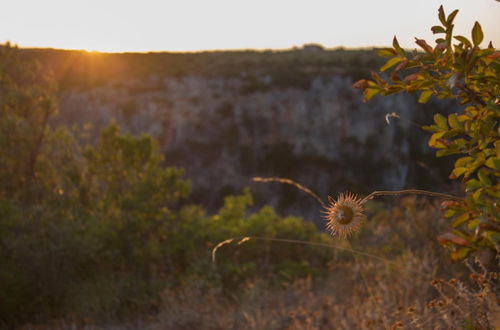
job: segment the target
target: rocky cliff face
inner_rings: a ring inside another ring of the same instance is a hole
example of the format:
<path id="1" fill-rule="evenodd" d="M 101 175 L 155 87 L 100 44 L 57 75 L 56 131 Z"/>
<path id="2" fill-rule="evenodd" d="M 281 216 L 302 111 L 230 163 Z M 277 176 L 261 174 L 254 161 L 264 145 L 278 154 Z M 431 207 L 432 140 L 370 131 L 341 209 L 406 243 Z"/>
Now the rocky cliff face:
<path id="1" fill-rule="evenodd" d="M 441 185 L 446 171 L 435 173 L 428 172 L 424 166 L 433 159 L 433 153 L 426 145 L 426 135 L 410 122 L 426 123 L 436 110 L 446 111 L 443 104 L 431 103 L 432 110 L 419 106 L 414 98 L 407 95 L 378 98 L 364 105 L 360 93 L 350 87 L 353 82 L 351 78 L 334 74 L 317 76 L 304 88 L 275 86 L 272 75 L 262 74 L 255 76 L 211 77 L 190 75 L 174 77 L 156 75 L 143 79 L 118 80 L 84 91 L 68 90 L 61 96 L 59 121 L 68 124 L 84 124 L 90 121 L 97 130 L 114 118 L 127 131 L 134 134 L 148 133 L 155 137 L 166 154 L 167 163 L 183 167 L 193 182 L 193 200 L 213 209 L 221 205 L 224 194 L 237 192 L 249 185 L 256 195 L 257 204 L 269 203 L 285 212 L 318 218 L 318 207 L 313 200 L 290 187 L 283 187 L 276 184 L 256 184 L 251 182 L 253 176 L 274 176 L 287 177 L 303 183 L 322 196 L 348 190 L 365 194 L 373 190 L 435 187 Z M 398 113 L 404 120 L 391 119 L 391 126 L 386 123 L 386 113 Z"/>

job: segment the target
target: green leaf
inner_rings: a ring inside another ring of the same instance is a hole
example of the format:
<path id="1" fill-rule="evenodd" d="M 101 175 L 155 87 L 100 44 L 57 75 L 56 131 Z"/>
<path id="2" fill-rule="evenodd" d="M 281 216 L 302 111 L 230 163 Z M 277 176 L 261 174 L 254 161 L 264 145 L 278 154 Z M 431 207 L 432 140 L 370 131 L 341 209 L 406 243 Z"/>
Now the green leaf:
<path id="1" fill-rule="evenodd" d="M 487 194 L 493 197 L 494 198 L 500 199 L 500 189 L 490 188 L 486 188 L 485 190 Z"/>
<path id="2" fill-rule="evenodd" d="M 462 157 L 458 159 L 455 163 L 455 167 L 464 167 L 470 163 L 472 160 L 473 162 L 473 157 L 466 156 L 468 157 Z"/>
<path id="3" fill-rule="evenodd" d="M 478 225 L 479 225 L 481 221 L 478 219 L 474 219 L 470 221 L 469 221 L 467 225 L 467 228 L 470 230 L 475 230 Z"/>
<path id="4" fill-rule="evenodd" d="M 459 261 L 465 259 L 472 251 L 472 249 L 471 248 L 463 247 L 451 253 L 451 259 L 454 261 Z"/>
<path id="5" fill-rule="evenodd" d="M 380 69 L 381 73 L 382 72 L 390 68 L 403 60 L 401 57 L 396 57 L 389 59 Z"/>
<path id="6" fill-rule="evenodd" d="M 478 46 L 482 41 L 484 36 L 483 33 L 482 29 L 479 23 L 476 21 L 473 27 L 472 32 L 472 38 L 474 46 Z"/>
<path id="7" fill-rule="evenodd" d="M 378 50 L 378 55 L 382 57 L 391 57 L 397 54 L 396 51 L 391 48 L 385 48 Z"/>
<path id="8" fill-rule="evenodd" d="M 500 233 L 496 232 L 493 232 L 489 231 L 487 232 L 486 233 L 486 238 L 488 238 L 492 243 L 496 245 L 496 244 L 500 244 Z"/>
<path id="9" fill-rule="evenodd" d="M 431 125 L 429 126 L 422 126 L 422 129 L 426 131 L 434 132 L 438 132 L 442 130 L 441 129 L 435 125 Z"/>
<path id="10" fill-rule="evenodd" d="M 491 186 L 491 180 L 489 179 L 487 171 L 483 168 L 482 169 L 478 171 L 478 177 L 480 181 L 481 182 L 486 186 Z"/>
<path id="11" fill-rule="evenodd" d="M 443 131 L 439 132 L 432 134 L 428 142 L 428 144 L 430 147 L 437 148 L 445 148 L 446 146 L 445 144 L 440 141 L 439 141 L 442 137 L 446 131 Z"/>
<path id="12" fill-rule="evenodd" d="M 445 149 L 438 150 L 436 153 L 436 157 L 441 157 L 456 154 L 460 153 L 460 151 L 455 148 L 436 147 L 439 148 L 443 148 Z"/>
<path id="13" fill-rule="evenodd" d="M 380 93 L 380 89 L 368 88 L 367 87 L 364 91 L 364 101 L 366 102 L 368 101 L 376 95 Z"/>
<path id="14" fill-rule="evenodd" d="M 466 47 L 471 48 L 472 48 L 472 44 L 470 42 L 466 37 L 459 35 L 455 36 L 454 37 L 454 38 L 465 45 Z"/>
<path id="15" fill-rule="evenodd" d="M 447 119 L 442 115 L 438 113 L 433 116 L 434 121 L 437 125 L 440 128 L 444 130 L 448 130 Z"/>
<path id="16" fill-rule="evenodd" d="M 466 172 L 467 168 L 463 167 L 457 167 L 453 169 L 451 175 L 449 176 L 453 179 L 455 179 L 459 177 Z"/>
<path id="17" fill-rule="evenodd" d="M 433 95 L 433 91 L 429 90 L 424 90 L 420 95 L 418 101 L 420 103 L 427 103 L 427 102 L 432 95 Z"/>
<path id="18" fill-rule="evenodd" d="M 393 46 L 394 48 L 397 52 L 398 53 L 404 56 L 405 55 L 405 51 L 401 48 L 396 37 L 397 36 L 394 36 L 393 41 Z"/>
<path id="19" fill-rule="evenodd" d="M 477 50 L 475 53 L 476 56 L 480 58 L 484 57 L 488 57 L 496 53 L 494 49 L 480 49 L 482 50 Z M 491 59 L 485 59 L 490 63 L 492 63 L 488 61 Z"/>
<path id="20" fill-rule="evenodd" d="M 450 127 L 454 129 L 462 129 L 462 126 L 459 120 L 458 121 L 458 116 L 455 114 L 450 114 L 448 117 L 448 122 Z"/>
<path id="21" fill-rule="evenodd" d="M 491 157 L 486 160 L 485 165 L 488 167 L 498 171 L 500 170 L 500 158 L 496 157 Z"/>
<path id="22" fill-rule="evenodd" d="M 459 11 L 458 9 L 456 10 L 454 10 L 448 17 L 446 23 L 447 26 L 449 27 L 452 23 L 455 17 Z"/>
<path id="23" fill-rule="evenodd" d="M 455 215 L 457 211 L 456 209 L 449 208 L 445 210 L 444 216 L 445 218 L 449 218 Z"/>
<path id="24" fill-rule="evenodd" d="M 446 25 L 446 20 L 444 10 L 442 4 L 439 8 L 438 12 L 438 16 L 440 21 L 443 25 Z"/>
<path id="25" fill-rule="evenodd" d="M 472 197 L 476 203 L 479 203 L 480 202 L 482 198 L 481 197 L 483 194 L 483 188 L 479 188 L 478 190 L 474 191 L 474 194 L 473 192 Z"/>
<path id="26" fill-rule="evenodd" d="M 446 32 L 444 28 L 441 26 L 433 26 L 431 29 L 431 31 L 434 33 L 432 34 L 444 33 Z"/>
<path id="27" fill-rule="evenodd" d="M 465 213 L 459 216 L 452 222 L 451 226 L 454 228 L 455 228 L 459 226 L 469 219 L 470 217 L 469 213 Z"/>
<path id="28" fill-rule="evenodd" d="M 477 179 L 470 179 L 465 183 L 466 191 L 467 192 L 475 191 L 476 190 L 483 186 L 482 185 Z"/>

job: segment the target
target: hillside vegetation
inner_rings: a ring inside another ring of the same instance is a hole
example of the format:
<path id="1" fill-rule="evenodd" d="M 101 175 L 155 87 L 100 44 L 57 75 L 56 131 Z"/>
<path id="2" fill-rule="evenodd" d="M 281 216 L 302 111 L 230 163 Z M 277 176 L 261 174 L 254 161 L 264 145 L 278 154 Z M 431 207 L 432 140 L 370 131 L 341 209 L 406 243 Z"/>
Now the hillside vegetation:
<path id="1" fill-rule="evenodd" d="M 0 329 L 111 329 L 297 329 L 450 328 L 493 329 L 500 326 L 499 244 L 500 240 L 499 194 L 500 144 L 498 140 L 500 54 L 491 44 L 481 49 L 483 37 L 479 22 L 472 29 L 472 40 L 452 34 L 456 11 L 446 16 L 442 6 L 438 12 L 441 25 L 431 28 L 439 37 L 434 48 L 417 38 L 421 52 L 407 53 L 394 38 L 393 47 L 377 51 L 388 60 L 380 62 L 371 51 L 327 50 L 309 48 L 275 52 L 246 51 L 181 54 L 107 54 L 40 49 L 21 50 L 6 43 L 0 49 Z M 432 147 L 449 159 L 442 162 L 434 159 Z M 428 136 L 418 127 L 432 121 L 426 128 Z M 304 183 L 318 194 L 290 179 Z M 417 97 L 399 94 L 419 92 Z"/>
<path id="2" fill-rule="evenodd" d="M 461 109 L 449 102 L 433 101 L 426 105 L 418 104 L 412 95 L 396 95 L 390 98 L 379 98 L 363 104 L 361 93 L 351 88 L 352 83 L 383 64 L 372 50 L 310 50 L 306 48 L 286 51 L 266 52 L 249 51 L 175 54 L 167 53 L 139 54 L 107 54 L 52 50 L 19 50 L 23 59 L 36 59 L 43 67 L 52 71 L 59 88 L 58 96 L 60 107 L 58 115 L 51 119 L 51 126 L 79 126 L 83 133 L 77 138 L 85 143 L 95 143 L 101 130 L 115 120 L 124 132 L 136 135 L 147 133 L 159 142 L 160 151 L 166 155 L 165 164 L 181 167 L 192 180 L 191 199 L 213 213 L 221 207 L 225 195 L 238 193 L 247 186 L 251 186 L 258 205 L 269 204 L 281 213 L 305 217 L 321 224 L 318 207 L 303 199 L 298 192 L 278 186 L 255 187 L 251 182 L 252 176 L 275 176 L 291 178 L 315 189 L 320 195 L 335 194 L 350 189 L 366 194 L 376 189 L 398 189 L 410 187 L 442 191 L 455 189 L 447 178 L 451 160 L 436 160 L 425 142 L 425 134 L 417 125 L 431 121 L 434 112 L 446 114 Z M 398 113 L 402 120 L 392 119 L 389 126 L 385 116 L 393 112 Z"/>

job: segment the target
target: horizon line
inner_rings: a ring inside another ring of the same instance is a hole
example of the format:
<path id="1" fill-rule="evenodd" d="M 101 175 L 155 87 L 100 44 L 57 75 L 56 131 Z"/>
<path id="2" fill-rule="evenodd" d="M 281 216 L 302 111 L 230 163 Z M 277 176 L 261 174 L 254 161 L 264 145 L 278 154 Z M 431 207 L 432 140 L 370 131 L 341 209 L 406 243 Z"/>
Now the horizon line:
<path id="1" fill-rule="evenodd" d="M 353 51 L 362 50 L 371 50 L 384 48 L 388 48 L 391 46 L 367 46 L 349 47 L 341 45 L 330 47 L 315 42 L 305 43 L 301 45 L 295 45 L 288 47 L 282 47 L 270 48 L 266 47 L 244 48 L 215 48 L 191 50 L 156 50 L 139 50 L 109 51 L 93 49 L 56 47 L 50 46 L 31 46 L 21 45 L 9 40 L 0 41 L 0 46 L 4 46 L 8 44 L 19 49 L 32 50 L 47 50 L 70 51 L 76 51 L 85 52 L 90 54 L 94 53 L 105 54 L 152 54 L 159 53 L 188 54 L 224 52 L 282 52 L 289 51 L 306 50 L 306 46 L 319 46 L 324 51 L 330 51 L 349 50 Z"/>

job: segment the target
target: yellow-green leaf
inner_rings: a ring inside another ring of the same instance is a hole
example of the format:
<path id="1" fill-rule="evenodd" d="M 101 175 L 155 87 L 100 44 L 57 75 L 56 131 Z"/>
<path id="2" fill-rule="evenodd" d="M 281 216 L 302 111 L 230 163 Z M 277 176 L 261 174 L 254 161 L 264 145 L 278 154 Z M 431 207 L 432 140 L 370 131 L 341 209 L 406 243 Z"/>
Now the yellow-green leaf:
<path id="1" fill-rule="evenodd" d="M 382 57 L 391 57 L 397 54 L 392 48 L 384 48 L 379 50 L 378 51 L 378 55 Z"/>
<path id="2" fill-rule="evenodd" d="M 448 122 L 451 128 L 457 129 L 461 129 L 462 127 L 462 126 L 459 120 L 457 115 L 455 114 L 450 114 L 448 117 Z"/>
<path id="3" fill-rule="evenodd" d="M 430 147 L 437 148 L 444 148 L 447 146 L 442 142 L 440 140 L 445 133 L 447 132 L 443 131 L 440 131 L 442 132 L 439 132 L 432 134 L 428 142 L 428 144 Z"/>
<path id="4" fill-rule="evenodd" d="M 445 25 L 446 25 L 446 20 L 444 10 L 442 4 L 439 8 L 438 13 L 438 17 L 442 24 Z"/>
<path id="5" fill-rule="evenodd" d="M 420 103 L 426 103 L 433 94 L 433 91 L 429 90 L 424 90 L 420 95 L 418 101 Z"/>
<path id="6" fill-rule="evenodd" d="M 455 168 L 454 168 L 450 176 L 451 179 L 455 179 L 459 177 L 466 172 L 467 168 L 465 167 L 457 167 Z"/>
<path id="7" fill-rule="evenodd" d="M 458 12 L 458 8 L 457 10 L 455 10 L 451 13 L 450 14 L 447 18 L 446 25 L 449 26 L 451 25 L 454 19 Z"/>
<path id="8" fill-rule="evenodd" d="M 468 48 L 472 48 L 472 44 L 470 42 L 466 37 L 459 35 L 455 36 L 454 37 L 454 38 L 463 44 Z"/>
<path id="9" fill-rule="evenodd" d="M 480 188 L 478 189 L 474 192 L 472 196 L 474 201 L 476 202 L 476 203 L 481 201 L 482 198 L 483 188 Z"/>
<path id="10" fill-rule="evenodd" d="M 366 102 L 370 100 L 374 96 L 380 93 L 380 89 L 366 88 L 364 91 L 364 101 Z"/>
<path id="11" fill-rule="evenodd" d="M 470 216 L 469 213 L 465 213 L 455 218 L 451 225 L 454 229 L 455 228 L 459 226 L 463 223 L 468 220 Z"/>
<path id="12" fill-rule="evenodd" d="M 470 248 L 461 248 L 451 253 L 451 259 L 454 261 L 459 261 L 464 259 L 471 253 L 472 249 Z"/>
<path id="13" fill-rule="evenodd" d="M 401 57 L 396 57 L 389 59 L 380 69 L 381 73 L 382 72 L 390 68 L 403 60 Z"/>
<path id="14" fill-rule="evenodd" d="M 479 23 L 476 21 L 473 27 L 472 32 L 472 38 L 474 46 L 478 46 L 482 41 L 484 36 L 483 33 L 482 29 Z"/>
<path id="15" fill-rule="evenodd" d="M 500 158 L 496 157 L 491 157 L 487 159 L 485 163 L 486 166 L 495 170 L 500 170 Z"/>
<path id="16" fill-rule="evenodd" d="M 470 221 L 469 221 L 467 225 L 467 228 L 470 230 L 475 230 L 478 225 L 479 225 L 481 221 L 478 219 L 474 219 Z"/>
<path id="17" fill-rule="evenodd" d="M 456 214 L 457 210 L 449 208 L 445 211 L 444 216 L 445 218 L 449 218 Z"/>
<path id="18" fill-rule="evenodd" d="M 431 29 L 431 31 L 434 33 L 432 34 L 444 33 L 446 32 L 444 28 L 440 26 L 433 26 Z"/>
<path id="19" fill-rule="evenodd" d="M 405 51 L 401 48 L 397 39 L 396 36 L 394 36 L 393 41 L 393 46 L 394 48 L 397 52 L 398 53 L 402 55 L 405 55 Z"/>
<path id="20" fill-rule="evenodd" d="M 472 157 L 466 156 L 468 157 L 462 157 L 455 161 L 455 167 L 464 167 L 472 161 L 473 161 L 473 157 Z"/>
<path id="21" fill-rule="evenodd" d="M 487 171 L 483 168 L 482 169 L 478 171 L 478 177 L 480 181 L 481 182 L 485 185 L 487 186 L 491 186 L 491 180 L 489 179 Z"/>
<path id="22" fill-rule="evenodd" d="M 422 126 L 422 129 L 428 131 L 433 132 L 437 132 L 441 131 L 441 129 L 435 125 L 430 125 L 428 126 Z"/>
<path id="23" fill-rule="evenodd" d="M 500 199 L 500 190 L 497 188 L 486 188 L 485 190 L 487 194 L 495 198 Z"/>
<path id="24" fill-rule="evenodd" d="M 447 120 L 444 116 L 438 113 L 434 115 L 433 118 L 438 127 L 444 130 L 446 130 L 448 129 Z"/>
<path id="25" fill-rule="evenodd" d="M 474 191 L 482 186 L 480 182 L 476 179 L 471 179 L 467 181 L 465 185 L 466 187 L 466 192 L 469 192 Z"/>

